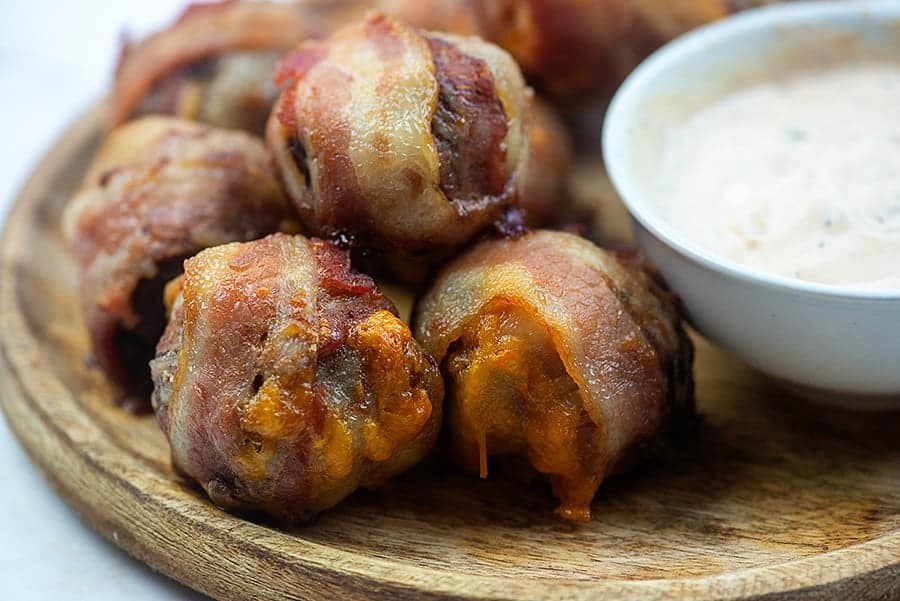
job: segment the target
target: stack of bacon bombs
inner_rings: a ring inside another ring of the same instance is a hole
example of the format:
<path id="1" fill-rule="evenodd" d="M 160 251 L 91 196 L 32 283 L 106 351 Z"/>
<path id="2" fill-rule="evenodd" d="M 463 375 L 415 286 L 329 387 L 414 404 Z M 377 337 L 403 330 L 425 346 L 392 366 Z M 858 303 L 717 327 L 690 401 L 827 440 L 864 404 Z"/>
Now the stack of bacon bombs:
<path id="1" fill-rule="evenodd" d="M 677 303 L 652 271 L 635 256 L 605 251 L 588 241 L 563 232 L 528 231 L 527 226 L 555 220 L 552 198 L 567 166 L 565 135 L 551 119 L 536 119 L 519 67 L 506 52 L 479 39 L 419 30 L 376 13 L 323 39 L 307 41 L 281 60 L 273 78 L 282 89 L 268 120 L 265 146 L 251 135 L 165 117 L 143 117 L 113 131 L 65 214 L 66 231 L 82 270 L 84 307 L 95 353 L 112 381 L 132 398 L 144 395 L 148 355 L 155 415 L 170 443 L 174 468 L 203 487 L 215 503 L 231 510 L 260 512 L 284 521 L 306 520 L 360 488 L 378 485 L 423 459 L 444 426 L 449 447 L 462 466 L 487 477 L 490 456 L 519 454 L 549 478 L 566 519 L 588 520 L 594 491 L 638 449 L 659 443 L 692 414 L 691 346 L 681 326 Z M 431 272 L 409 328 L 370 277 L 351 268 L 349 248 L 371 256 L 382 273 L 415 263 Z M 538 181 L 529 177 L 529 158 L 537 164 Z"/>

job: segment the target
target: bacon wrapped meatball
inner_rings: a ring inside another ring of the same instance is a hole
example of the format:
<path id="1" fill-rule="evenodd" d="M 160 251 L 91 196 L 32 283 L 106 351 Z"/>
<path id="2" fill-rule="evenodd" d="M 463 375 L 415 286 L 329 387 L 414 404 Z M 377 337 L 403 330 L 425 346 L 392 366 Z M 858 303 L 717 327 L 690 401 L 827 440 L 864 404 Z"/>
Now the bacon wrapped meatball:
<path id="1" fill-rule="evenodd" d="M 183 259 L 208 246 L 239 240 L 250 240 L 291 226 L 292 210 L 281 189 L 268 152 L 262 142 L 238 131 L 217 130 L 204 125 L 165 117 L 147 117 L 114 129 L 97 155 L 79 192 L 72 198 L 64 213 L 64 230 L 81 270 L 82 294 L 88 329 L 96 358 L 111 380 L 120 386 L 127 399 L 147 407 L 150 389 L 148 362 L 166 323 L 161 296 L 164 283 L 181 272 Z"/>
<path id="2" fill-rule="evenodd" d="M 377 0 L 378 8 L 418 27 L 444 30 L 466 35 L 478 35 L 501 46 L 513 55 L 530 81 L 540 90 L 569 104 L 581 103 L 600 92 L 610 92 L 640 61 L 665 42 L 693 28 L 750 7 L 773 3 L 778 0 L 412 0 Z"/>
<path id="3" fill-rule="evenodd" d="M 276 104 L 267 129 L 267 141 L 275 156 L 286 188 L 310 233 L 325 238 L 346 238 L 363 247 L 412 254 L 424 254 L 453 249 L 475 237 L 497 219 L 518 196 L 528 156 L 528 115 L 530 94 L 513 59 L 499 48 L 476 39 L 416 30 L 382 15 L 369 15 L 362 23 L 344 28 L 325 41 L 306 43 L 280 63 L 278 80 L 290 82 Z"/>
<path id="4" fill-rule="evenodd" d="M 326 242 L 278 234 L 254 242 L 229 244 L 205 250 L 185 263 L 185 276 L 168 291 L 174 298 L 170 321 L 151 365 L 155 385 L 153 400 L 159 423 L 170 442 L 174 467 L 199 483 L 215 503 L 227 509 L 259 512 L 283 521 L 304 520 L 340 501 L 358 487 L 373 487 L 418 462 L 430 449 L 440 428 L 443 385 L 436 364 L 418 345 L 392 305 L 367 276 L 351 271 L 347 254 Z"/>
<path id="5" fill-rule="evenodd" d="M 591 500 L 601 482 L 639 448 L 661 441 L 692 415 L 692 346 L 681 326 L 676 301 L 635 257 L 613 255 L 576 236 L 560 232 L 538 231 L 514 240 L 485 242 L 446 266 L 417 306 L 415 336 L 440 364 L 446 383 L 446 425 L 455 456 L 464 467 L 487 477 L 489 456 L 523 456 L 537 472 L 547 475 L 560 502 L 558 513 L 570 520 L 589 520 Z"/>
<path id="6" fill-rule="evenodd" d="M 125 45 L 117 68 L 111 106 L 111 122 L 114 126 L 136 116 L 151 114 L 171 115 L 224 127 L 241 129 L 261 134 L 278 91 L 272 82 L 273 69 L 280 55 L 304 39 L 324 35 L 325 26 L 314 13 L 297 5 L 263 1 L 241 2 L 226 0 L 221 2 L 191 5 L 172 26 L 147 38 L 135 45 Z"/>

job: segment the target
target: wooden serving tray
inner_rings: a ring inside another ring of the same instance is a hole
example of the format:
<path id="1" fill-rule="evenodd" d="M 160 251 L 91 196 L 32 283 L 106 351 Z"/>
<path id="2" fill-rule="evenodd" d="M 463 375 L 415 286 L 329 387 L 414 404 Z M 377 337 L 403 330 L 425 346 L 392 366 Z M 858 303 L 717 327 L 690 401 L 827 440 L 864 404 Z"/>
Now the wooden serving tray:
<path id="1" fill-rule="evenodd" d="M 113 406 L 103 377 L 84 363 L 89 350 L 77 300 L 75 269 L 60 240 L 58 216 L 101 138 L 102 114 L 98 108 L 79 121 L 43 160 L 23 190 L 4 232 L 0 270 L 0 392 L 9 423 L 31 456 L 63 498 L 96 530 L 131 554 L 188 586 L 219 598 L 511 598 L 630 599 L 795 598 L 900 599 L 900 414 L 851 414 L 801 403 L 697 337 L 697 404 L 704 418 L 697 441 L 680 455 L 604 485 L 594 503 L 591 524 L 565 523 L 552 513 L 554 504 L 546 485 L 475 479 L 432 459 L 380 492 L 359 492 L 311 525 L 288 532 L 236 518 L 215 508 L 199 492 L 172 476 L 165 440 L 150 416 L 129 416 Z M 594 193 L 604 189 L 589 169 L 585 186 Z"/>

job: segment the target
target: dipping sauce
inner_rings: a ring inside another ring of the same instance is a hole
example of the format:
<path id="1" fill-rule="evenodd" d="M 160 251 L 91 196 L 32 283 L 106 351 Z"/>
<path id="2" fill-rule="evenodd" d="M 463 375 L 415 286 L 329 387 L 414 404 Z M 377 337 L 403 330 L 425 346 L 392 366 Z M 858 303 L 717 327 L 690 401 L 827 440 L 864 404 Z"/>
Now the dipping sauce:
<path id="1" fill-rule="evenodd" d="M 659 184 L 654 194 L 661 215 L 685 236 L 714 253 L 761 272 L 827 284 L 876 289 L 900 289 L 900 64 L 870 63 L 795 74 L 772 83 L 737 91 L 707 106 L 667 132 L 663 152 Z"/>

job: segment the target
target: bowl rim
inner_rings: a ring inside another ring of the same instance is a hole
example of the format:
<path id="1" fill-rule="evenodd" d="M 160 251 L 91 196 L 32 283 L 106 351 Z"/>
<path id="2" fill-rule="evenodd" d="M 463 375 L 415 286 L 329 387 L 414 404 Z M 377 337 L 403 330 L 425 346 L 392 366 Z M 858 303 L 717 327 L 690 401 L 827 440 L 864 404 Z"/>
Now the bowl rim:
<path id="1" fill-rule="evenodd" d="M 646 199 L 642 198 L 628 173 L 626 153 L 617 153 L 614 149 L 628 148 L 626 141 L 634 107 L 660 74 L 678 67 L 686 55 L 696 54 L 706 48 L 720 44 L 737 35 L 776 24 L 781 27 L 849 16 L 900 21 L 900 4 L 894 0 L 859 0 L 828 3 L 810 0 L 756 8 L 701 27 L 685 34 L 659 48 L 630 74 L 616 92 L 608 107 L 603 123 L 602 140 L 603 161 L 611 182 L 633 219 L 673 250 L 709 269 L 746 282 L 774 289 L 785 289 L 797 293 L 839 299 L 878 301 L 900 301 L 900 289 L 877 289 L 812 282 L 755 270 L 705 249 L 668 224 Z"/>

